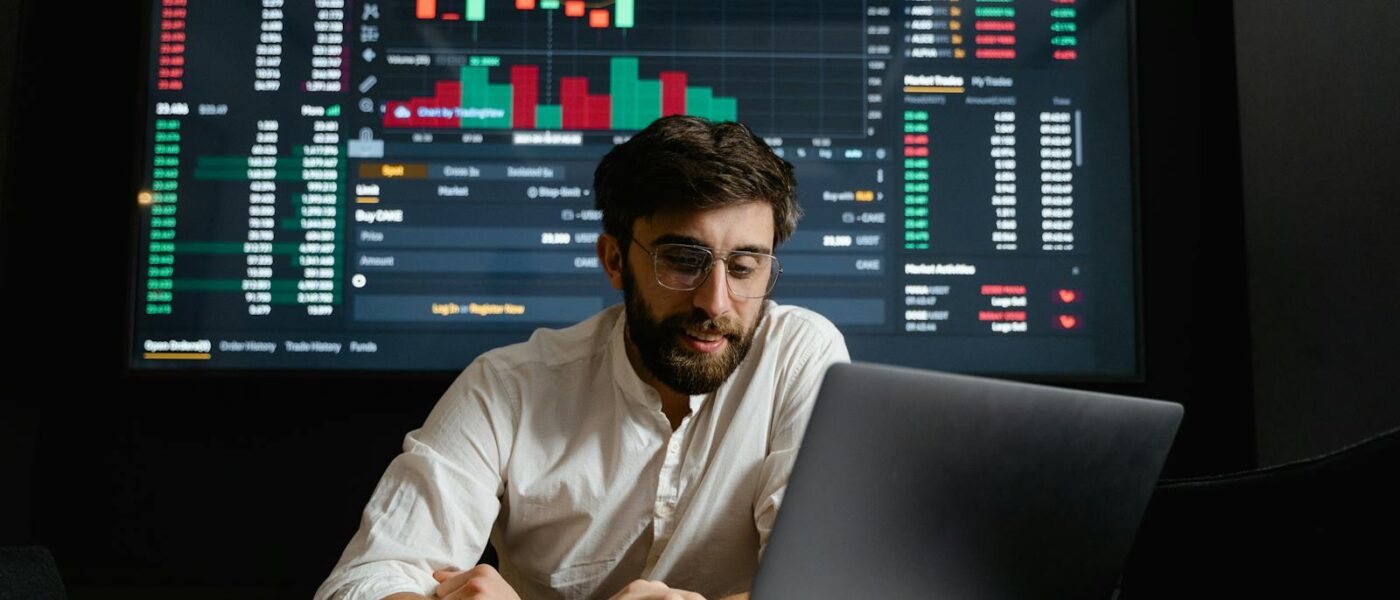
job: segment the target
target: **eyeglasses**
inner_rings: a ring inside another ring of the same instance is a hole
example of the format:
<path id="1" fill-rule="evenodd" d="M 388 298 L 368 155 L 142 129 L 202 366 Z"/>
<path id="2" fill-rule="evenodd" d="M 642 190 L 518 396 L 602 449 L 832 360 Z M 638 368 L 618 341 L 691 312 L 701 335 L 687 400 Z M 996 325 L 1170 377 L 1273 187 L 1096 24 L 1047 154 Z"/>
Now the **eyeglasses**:
<path id="1" fill-rule="evenodd" d="M 634 238 L 633 242 L 653 257 L 655 274 L 658 284 L 668 289 L 679 291 L 691 291 L 701 286 L 709 275 L 716 259 L 725 262 L 729 293 L 737 298 L 753 299 L 766 297 L 773 288 L 781 270 L 778 259 L 773 255 L 743 251 L 734 251 L 720 258 L 710 249 L 702 246 L 669 243 L 656 245 L 654 249 L 649 249 Z"/>

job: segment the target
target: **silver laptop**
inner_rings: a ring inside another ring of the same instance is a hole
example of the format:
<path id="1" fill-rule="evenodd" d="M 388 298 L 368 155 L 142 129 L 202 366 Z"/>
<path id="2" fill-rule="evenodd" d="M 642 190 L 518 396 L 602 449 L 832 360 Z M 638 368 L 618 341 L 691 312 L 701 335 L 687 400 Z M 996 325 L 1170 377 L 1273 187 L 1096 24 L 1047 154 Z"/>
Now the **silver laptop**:
<path id="1" fill-rule="evenodd" d="M 941 599 L 1110 599 L 1184 410 L 1173 403 L 895 367 L 858 363 L 834 365 L 826 374 L 771 537 L 756 575 L 752 596 L 757 600 L 824 599 Z"/>

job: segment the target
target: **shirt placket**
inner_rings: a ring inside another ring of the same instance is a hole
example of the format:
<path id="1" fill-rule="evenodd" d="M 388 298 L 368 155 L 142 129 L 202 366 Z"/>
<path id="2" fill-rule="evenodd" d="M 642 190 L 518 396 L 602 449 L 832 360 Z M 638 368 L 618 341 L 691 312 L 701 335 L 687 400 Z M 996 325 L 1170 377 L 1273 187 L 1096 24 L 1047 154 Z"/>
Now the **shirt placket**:
<path id="1" fill-rule="evenodd" d="M 653 524 L 653 541 L 647 562 L 648 571 L 655 565 L 670 539 L 673 532 L 675 517 L 680 498 L 680 484 L 683 453 L 691 428 L 692 414 L 684 417 L 678 427 L 670 434 L 665 446 L 663 461 L 658 478 L 655 500 L 652 510 Z"/>

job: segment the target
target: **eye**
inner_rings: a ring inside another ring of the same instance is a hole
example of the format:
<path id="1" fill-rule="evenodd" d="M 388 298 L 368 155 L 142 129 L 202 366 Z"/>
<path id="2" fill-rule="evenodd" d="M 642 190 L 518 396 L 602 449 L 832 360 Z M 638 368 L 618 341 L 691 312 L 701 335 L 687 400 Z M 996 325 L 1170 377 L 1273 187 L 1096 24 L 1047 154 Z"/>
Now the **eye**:
<path id="1" fill-rule="evenodd" d="M 677 248 L 659 250 L 657 256 L 665 267 L 685 272 L 703 270 L 708 262 L 708 254 L 697 250 Z"/>
<path id="2" fill-rule="evenodd" d="M 761 272 L 765 261 L 763 257 L 753 255 L 736 253 L 731 255 L 727 262 L 728 264 L 728 274 L 732 277 L 743 279 L 753 276 Z"/>

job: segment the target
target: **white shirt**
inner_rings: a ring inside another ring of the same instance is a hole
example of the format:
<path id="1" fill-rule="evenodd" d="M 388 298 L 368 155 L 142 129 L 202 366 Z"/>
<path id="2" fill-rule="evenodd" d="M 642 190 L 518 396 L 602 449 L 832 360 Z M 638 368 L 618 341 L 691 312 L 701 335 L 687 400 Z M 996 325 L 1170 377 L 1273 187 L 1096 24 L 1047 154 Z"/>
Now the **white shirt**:
<path id="1" fill-rule="evenodd" d="M 501 576 L 526 600 L 608 598 L 633 579 L 653 579 L 712 598 L 748 590 L 780 504 L 820 381 L 830 363 L 850 361 L 843 337 L 831 322 L 810 310 L 771 303 L 745 360 L 714 394 L 690 396 L 690 413 L 673 432 L 656 391 L 640 379 L 625 355 L 623 305 L 615 305 L 574 326 L 559 330 L 538 329 L 528 341 L 484 353 L 461 373 L 434 408 L 423 427 L 406 435 L 403 454 L 393 459 L 367 505 L 359 529 L 315 598 L 379 599 L 398 591 L 433 595 L 433 570 L 475 566 L 489 537 L 499 555 Z"/>

